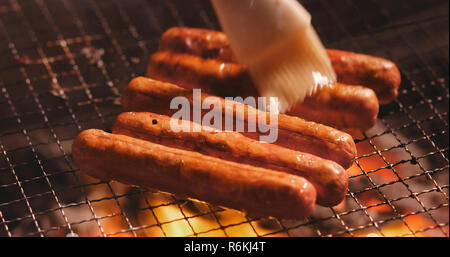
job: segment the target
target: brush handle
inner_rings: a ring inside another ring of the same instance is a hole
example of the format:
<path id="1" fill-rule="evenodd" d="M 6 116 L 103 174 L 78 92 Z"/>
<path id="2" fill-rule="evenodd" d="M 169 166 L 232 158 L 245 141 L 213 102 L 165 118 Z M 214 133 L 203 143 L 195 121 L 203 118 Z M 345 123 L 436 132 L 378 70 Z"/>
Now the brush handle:
<path id="1" fill-rule="evenodd" d="M 212 0 L 214 8 L 223 29 L 224 30 L 239 61 L 244 64 L 251 60 L 271 47 L 279 44 L 290 37 L 297 32 L 311 26 L 311 16 L 302 5 L 295 0 Z"/>

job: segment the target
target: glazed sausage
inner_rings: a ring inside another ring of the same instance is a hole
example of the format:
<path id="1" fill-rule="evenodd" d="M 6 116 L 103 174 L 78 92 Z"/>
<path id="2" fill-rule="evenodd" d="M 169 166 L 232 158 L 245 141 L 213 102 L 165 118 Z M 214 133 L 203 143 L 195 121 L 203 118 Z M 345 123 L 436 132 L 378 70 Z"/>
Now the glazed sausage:
<path id="1" fill-rule="evenodd" d="M 401 83 L 401 76 L 398 68 L 393 62 L 386 59 L 352 52 L 330 49 L 326 49 L 338 78 L 338 82 L 346 84 L 365 86 L 374 90 L 381 104 L 385 104 L 391 102 L 397 97 L 399 88 Z M 206 59 L 216 59 L 222 62 L 230 62 L 237 63 L 236 59 L 233 55 L 228 42 L 226 35 L 222 32 L 211 30 L 194 28 L 178 27 L 174 27 L 167 30 L 162 36 L 160 42 L 160 50 L 184 53 L 199 56 Z"/>
<path id="2" fill-rule="evenodd" d="M 240 96 L 244 97 L 251 96 L 258 96 L 258 92 L 252 83 L 247 71 L 242 66 L 232 63 L 225 63 L 212 59 L 204 59 L 193 55 L 179 54 L 166 51 L 154 53 L 151 58 L 147 69 L 146 76 L 158 80 L 172 83 L 190 89 L 199 88 L 208 93 L 223 97 L 232 96 L 230 97 Z"/>
<path id="3" fill-rule="evenodd" d="M 223 97 L 232 96 L 257 96 L 258 93 L 246 71 L 242 66 L 232 63 L 225 63 L 212 59 L 206 59 L 196 56 L 163 51 L 155 53 L 150 60 L 146 76 L 155 79 L 176 84 L 186 88 L 200 88 L 205 92 Z M 351 86 L 337 83 L 333 86 L 320 88 L 312 97 L 307 97 L 305 101 L 294 106 L 287 114 L 344 130 L 355 130 L 364 131 L 372 127 L 376 124 L 379 108 L 378 100 L 373 90 L 360 86 Z"/>
<path id="4" fill-rule="evenodd" d="M 310 215 L 314 209 L 316 194 L 315 187 L 304 178 L 286 173 L 223 160 L 195 152 L 169 147 L 122 135 L 110 134 L 100 130 L 85 130 L 75 139 L 72 152 L 75 163 L 81 170 L 91 176 L 104 180 L 115 180 L 125 183 L 172 193 L 235 209 L 243 210 L 254 216 L 262 217 L 271 216 L 283 219 L 302 219 Z"/>
<path id="5" fill-rule="evenodd" d="M 386 104 L 391 102 L 398 97 L 398 92 L 401 82 L 401 74 L 395 63 L 385 59 L 367 55 L 338 50 L 329 49 L 327 51 L 339 81 L 346 84 L 354 84 L 363 85 L 374 90 L 379 100 L 380 104 Z"/>
<path id="6" fill-rule="evenodd" d="M 246 137 L 237 132 L 202 129 L 202 132 L 192 132 L 192 122 L 185 123 L 191 129 L 187 131 L 175 132 L 171 129 L 171 117 L 152 113 L 139 113 L 129 112 L 119 115 L 113 127 L 113 133 L 125 135 L 180 149 L 197 152 L 222 159 L 285 172 L 303 177 L 313 184 L 317 192 L 317 203 L 324 206 L 334 206 L 340 203 L 345 196 L 348 186 L 348 176 L 345 169 L 336 163 L 310 154 L 295 151 L 272 144 L 263 143 Z"/>
<path id="7" fill-rule="evenodd" d="M 243 121 L 248 128 L 249 116 L 258 117 L 257 122 L 263 117 L 268 122 L 271 118 L 270 116 L 276 115 L 278 122 L 277 130 L 278 138 L 275 144 L 298 151 L 312 154 L 336 162 L 345 168 L 349 168 L 353 162 L 356 155 L 356 148 L 352 137 L 348 134 L 330 127 L 312 122 L 306 121 L 300 118 L 286 115 L 279 115 L 259 110 L 245 104 L 217 97 L 213 98 L 220 107 L 221 114 L 224 119 L 226 114 L 233 113 L 233 119 Z M 182 96 L 189 100 L 191 111 L 193 104 L 193 91 L 179 87 L 175 85 L 142 77 L 139 77 L 132 80 L 125 90 L 122 96 L 122 106 L 125 111 L 134 112 L 151 112 L 171 116 L 179 110 L 170 110 L 170 103 L 172 99 L 178 96 Z M 261 134 L 257 132 L 245 131 L 241 133 L 248 137 L 258 140 Z M 213 96 L 203 93 L 202 92 L 201 97 L 202 104 Z M 237 109 L 242 109 L 244 113 L 238 112 Z M 203 110 L 202 117 L 208 111 Z M 224 127 L 218 128 L 224 130 Z"/>
<path id="8" fill-rule="evenodd" d="M 335 86 L 323 88 L 312 97 L 305 98 L 304 102 L 295 105 L 287 114 L 300 117 L 306 120 L 309 120 L 349 132 L 361 131 L 365 131 L 371 128 L 376 124 L 379 110 L 379 103 L 374 91 L 368 88 L 360 86 L 351 86 L 338 83 L 334 85 Z"/>
<path id="9" fill-rule="evenodd" d="M 196 28 L 178 27 L 172 27 L 165 31 L 161 37 L 159 45 L 159 50 L 164 51 L 169 51 L 189 54 L 198 56 L 207 59 L 217 59 L 223 62 L 237 62 L 230 48 L 227 36 L 222 32 L 212 30 Z"/>

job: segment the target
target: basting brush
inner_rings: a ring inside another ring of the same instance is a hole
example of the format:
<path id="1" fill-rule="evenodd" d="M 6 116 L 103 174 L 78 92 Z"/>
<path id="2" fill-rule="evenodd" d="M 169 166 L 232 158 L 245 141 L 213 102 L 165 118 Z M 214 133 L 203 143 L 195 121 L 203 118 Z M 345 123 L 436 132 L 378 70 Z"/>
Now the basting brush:
<path id="1" fill-rule="evenodd" d="M 211 0 L 223 30 L 229 39 L 231 47 L 239 63 L 247 67 L 254 82 L 261 96 L 270 97 L 278 97 L 278 111 L 286 112 L 297 103 L 303 101 L 305 97 L 312 95 L 318 88 L 329 85 L 336 81 L 336 76 L 326 51 L 311 23 L 311 16 L 305 8 L 295 0 Z"/>

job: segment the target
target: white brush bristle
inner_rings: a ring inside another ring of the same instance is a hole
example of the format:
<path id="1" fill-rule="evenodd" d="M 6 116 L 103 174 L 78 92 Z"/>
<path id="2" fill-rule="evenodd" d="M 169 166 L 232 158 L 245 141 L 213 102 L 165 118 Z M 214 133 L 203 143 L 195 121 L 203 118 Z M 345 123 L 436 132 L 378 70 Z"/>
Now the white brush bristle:
<path id="1" fill-rule="evenodd" d="M 336 80 L 336 76 L 326 52 L 317 34 L 311 25 L 307 28 L 287 39 L 282 43 L 276 46 L 268 47 L 266 52 L 249 65 L 248 68 L 261 96 L 270 97 L 278 97 L 280 105 L 278 110 L 283 113 L 290 110 L 295 104 L 303 101 L 307 97 L 315 93 L 318 88 L 325 86 L 332 85 Z"/>

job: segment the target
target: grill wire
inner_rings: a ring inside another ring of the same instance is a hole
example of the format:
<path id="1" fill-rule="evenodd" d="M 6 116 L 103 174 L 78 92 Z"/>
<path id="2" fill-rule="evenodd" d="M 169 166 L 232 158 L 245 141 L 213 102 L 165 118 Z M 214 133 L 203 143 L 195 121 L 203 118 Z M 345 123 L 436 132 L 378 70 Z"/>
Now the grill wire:
<path id="1" fill-rule="evenodd" d="M 144 74 L 149 57 L 158 48 L 158 39 L 164 30 L 172 26 L 186 26 L 219 29 L 218 23 L 207 0 L 114 0 L 110 1 L 80 0 L 8 0 L 0 3 L 0 236 L 63 236 L 69 233 L 102 236 L 163 236 L 182 235 L 186 236 L 237 235 L 262 236 L 354 236 L 367 235 L 390 236 L 394 228 L 397 236 L 448 236 L 449 147 L 448 0 L 359 1 L 355 0 L 308 0 L 302 1 L 314 16 L 313 22 L 327 47 L 366 53 L 388 58 L 397 63 L 402 73 L 403 81 L 398 99 L 381 107 L 377 126 L 355 138 L 359 154 L 350 172 L 350 187 L 344 204 L 331 208 L 318 207 L 312 216 L 302 221 L 285 221 L 249 217 L 239 212 L 181 198 L 169 194 L 122 185 L 116 182 L 97 181 L 82 174 L 71 160 L 71 145 L 75 136 L 84 129 L 97 128 L 109 131 L 120 111 L 120 93 L 132 77 Z"/>

